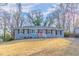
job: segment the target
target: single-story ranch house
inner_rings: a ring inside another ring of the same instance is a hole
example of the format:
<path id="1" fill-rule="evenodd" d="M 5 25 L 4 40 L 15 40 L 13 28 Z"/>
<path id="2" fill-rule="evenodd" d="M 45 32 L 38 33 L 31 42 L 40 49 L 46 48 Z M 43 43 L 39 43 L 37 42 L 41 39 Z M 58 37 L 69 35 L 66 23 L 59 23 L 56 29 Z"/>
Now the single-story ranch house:
<path id="1" fill-rule="evenodd" d="M 19 28 L 21 27 L 17 28 L 14 28 L 13 30 L 13 34 L 15 39 L 20 39 L 33 38 L 51 38 L 64 37 L 64 30 L 63 29 L 59 29 L 54 27 L 49 27 L 35 26 L 25 26 L 27 27 L 23 27 Z"/>

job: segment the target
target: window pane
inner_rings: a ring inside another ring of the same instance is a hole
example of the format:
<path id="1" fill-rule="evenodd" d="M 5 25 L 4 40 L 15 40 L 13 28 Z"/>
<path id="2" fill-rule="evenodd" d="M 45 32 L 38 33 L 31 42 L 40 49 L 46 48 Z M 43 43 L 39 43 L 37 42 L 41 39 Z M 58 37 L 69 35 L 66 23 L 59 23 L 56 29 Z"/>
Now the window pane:
<path id="1" fill-rule="evenodd" d="M 57 29 L 55 33 L 56 33 L 57 36 Z"/>
<path id="2" fill-rule="evenodd" d="M 29 34 L 29 29 L 27 29 L 27 33 Z"/>
<path id="3" fill-rule="evenodd" d="M 46 30 L 46 35 L 47 33 L 47 28 Z"/>
<path id="4" fill-rule="evenodd" d="M 47 30 L 46 28 L 46 34 L 50 34 L 51 32 L 51 30 Z"/>
<path id="5" fill-rule="evenodd" d="M 35 33 L 35 30 L 32 30 L 32 33 Z"/>
<path id="6" fill-rule="evenodd" d="M 53 32 L 53 30 L 51 30 L 51 35 Z"/>
<path id="7" fill-rule="evenodd" d="M 30 29 L 29 28 L 29 33 L 34 33 L 35 31 L 36 30 Z"/>
<path id="8" fill-rule="evenodd" d="M 20 33 L 20 29 L 18 29 L 18 35 Z"/>
<path id="9" fill-rule="evenodd" d="M 62 35 L 62 31 L 60 31 L 60 35 Z"/>

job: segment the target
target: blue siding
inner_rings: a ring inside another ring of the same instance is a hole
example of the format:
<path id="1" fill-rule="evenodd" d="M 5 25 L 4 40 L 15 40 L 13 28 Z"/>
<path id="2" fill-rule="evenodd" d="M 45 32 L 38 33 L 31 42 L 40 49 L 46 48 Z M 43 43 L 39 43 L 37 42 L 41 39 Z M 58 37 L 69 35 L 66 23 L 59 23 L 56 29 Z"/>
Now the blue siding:
<path id="1" fill-rule="evenodd" d="M 55 37 L 54 34 L 46 34 L 47 37 L 51 38 Z"/>
<path id="2" fill-rule="evenodd" d="M 60 37 L 64 37 L 64 31 L 63 30 L 61 31 L 62 33 L 60 36 L 60 31 L 58 29 L 57 34 L 56 36 L 55 30 L 52 34 L 50 33 L 47 34 L 45 33 L 41 36 L 38 35 L 38 33 L 29 33 L 31 34 L 23 33 L 19 33 L 19 35 L 16 29 L 15 34 L 15 39 L 20 39 L 29 38 L 33 38 L 44 37 L 49 38 Z"/>

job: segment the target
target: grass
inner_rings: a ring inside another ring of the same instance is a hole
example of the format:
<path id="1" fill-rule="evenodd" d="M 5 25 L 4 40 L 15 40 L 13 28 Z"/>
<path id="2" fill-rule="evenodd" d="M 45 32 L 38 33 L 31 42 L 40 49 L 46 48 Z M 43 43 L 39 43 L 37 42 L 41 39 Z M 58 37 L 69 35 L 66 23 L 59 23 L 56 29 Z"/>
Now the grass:
<path id="1" fill-rule="evenodd" d="M 58 39 L 52 38 L 54 39 L 50 38 L 52 39 L 38 40 L 17 40 L 9 42 L 6 42 L 0 43 L 0 55 L 1 55 L 5 56 L 3 55 L 13 56 L 18 55 L 16 56 L 20 55 L 18 56 L 23 55 L 53 55 L 53 54 L 50 53 L 54 53 L 55 56 L 56 54 L 61 55 L 63 51 L 63 49 L 64 49 L 70 46 L 71 42 L 70 41 L 63 38 L 56 38 Z M 60 50 L 61 50 L 61 51 L 60 52 Z"/>

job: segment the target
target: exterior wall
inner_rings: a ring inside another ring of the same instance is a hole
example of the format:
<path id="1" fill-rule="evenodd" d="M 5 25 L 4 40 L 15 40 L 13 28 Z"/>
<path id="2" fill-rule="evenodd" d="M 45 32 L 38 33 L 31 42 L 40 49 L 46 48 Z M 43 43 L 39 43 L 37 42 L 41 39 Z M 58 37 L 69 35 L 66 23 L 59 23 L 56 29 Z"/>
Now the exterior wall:
<path id="1" fill-rule="evenodd" d="M 55 30 L 52 30 L 52 33 L 50 33 L 46 34 L 47 39 L 49 37 L 50 38 L 54 38 L 55 36 Z"/>
<path id="2" fill-rule="evenodd" d="M 57 36 L 55 33 L 55 37 L 64 37 L 64 31 L 63 30 L 57 30 Z M 61 33 L 59 32 L 61 31 Z"/>
<path id="3" fill-rule="evenodd" d="M 62 34 L 63 35 L 59 36 L 63 38 L 64 36 L 64 30 L 62 30 Z"/>
<path id="4" fill-rule="evenodd" d="M 53 30 L 52 34 L 50 33 L 46 34 L 46 33 L 43 29 L 43 34 L 41 35 L 37 33 L 38 31 L 36 29 L 34 33 L 30 33 L 28 34 L 26 30 L 25 30 L 24 34 L 21 29 L 19 34 L 17 29 L 16 31 L 15 29 L 15 39 L 19 39 L 30 38 L 37 38 L 41 37 L 48 38 L 60 37 L 64 37 L 64 32 L 65 31 L 61 30 L 62 34 L 60 34 L 60 30 L 57 30 L 57 36 L 56 34 L 56 30 Z"/>

